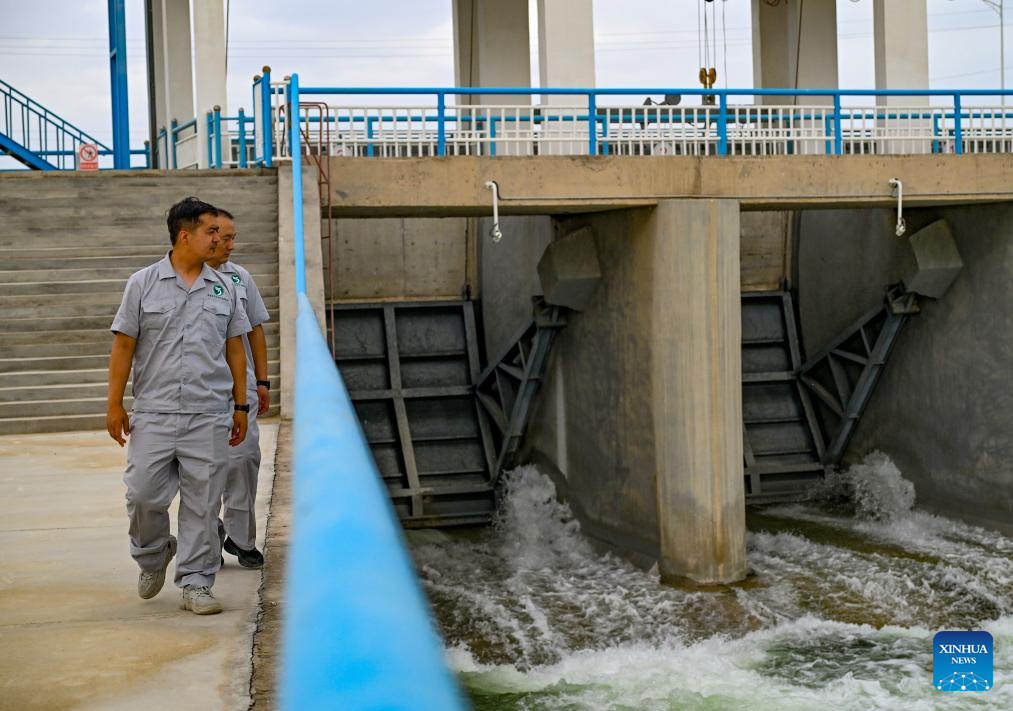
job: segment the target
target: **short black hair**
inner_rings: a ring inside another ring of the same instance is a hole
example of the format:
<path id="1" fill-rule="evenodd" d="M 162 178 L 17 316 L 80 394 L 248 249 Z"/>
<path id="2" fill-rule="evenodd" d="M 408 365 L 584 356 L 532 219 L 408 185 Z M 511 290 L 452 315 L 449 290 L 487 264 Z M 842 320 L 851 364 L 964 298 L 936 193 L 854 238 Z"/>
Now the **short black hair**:
<path id="1" fill-rule="evenodd" d="M 218 208 L 218 215 L 227 218 L 234 221 L 235 219 L 233 214 L 225 209 L 221 208 Z"/>
<path id="2" fill-rule="evenodd" d="M 200 218 L 206 214 L 216 217 L 221 213 L 217 208 L 192 196 L 183 199 L 172 206 L 168 211 L 166 220 L 171 244 L 175 245 L 179 231 L 191 229 L 200 222 Z"/>

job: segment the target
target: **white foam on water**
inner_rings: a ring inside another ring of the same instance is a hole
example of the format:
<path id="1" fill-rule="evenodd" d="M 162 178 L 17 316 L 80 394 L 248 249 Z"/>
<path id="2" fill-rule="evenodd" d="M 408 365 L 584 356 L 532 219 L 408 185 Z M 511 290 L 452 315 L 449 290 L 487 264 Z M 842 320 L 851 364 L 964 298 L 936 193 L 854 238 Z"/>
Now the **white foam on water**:
<path id="1" fill-rule="evenodd" d="M 987 694 L 964 695 L 938 692 L 932 684 L 932 632 L 921 628 L 873 627 L 827 622 L 809 616 L 737 638 L 715 636 L 691 645 L 623 645 L 600 650 L 577 651 L 556 663 L 521 672 L 511 665 L 488 665 L 477 662 L 466 649 L 456 648 L 450 659 L 473 693 L 479 708 L 483 697 L 510 694 L 519 697 L 517 708 L 546 709 L 833 709 L 863 711 L 870 709 L 1001 709 L 1013 708 L 1013 684 L 1005 683 L 997 675 L 995 687 Z M 994 625 L 1013 632 L 1013 618 L 1003 618 Z M 997 636 L 996 648 L 1013 640 Z M 1002 660 L 996 664 L 1010 662 L 1008 650 Z"/>
<path id="2" fill-rule="evenodd" d="M 448 644 L 447 657 L 470 691 L 477 708 L 558 709 L 902 709 L 1013 708 L 1013 541 L 994 533 L 909 509 L 915 495 L 889 460 L 878 456 L 861 463 L 860 476 L 891 479 L 885 486 L 865 486 L 859 517 L 843 517 L 809 506 L 777 507 L 772 513 L 844 532 L 869 546 L 811 540 L 800 532 L 750 533 L 747 557 L 757 584 L 716 593 L 692 592 L 660 585 L 656 574 L 640 571 L 619 558 L 593 552 L 568 507 L 558 502 L 550 479 L 529 466 L 506 474 L 506 491 L 495 529 L 471 538 L 411 535 L 415 560 Z M 995 688 L 974 696 L 936 691 L 931 684 L 932 634 L 940 629 L 986 629 L 996 638 Z"/>

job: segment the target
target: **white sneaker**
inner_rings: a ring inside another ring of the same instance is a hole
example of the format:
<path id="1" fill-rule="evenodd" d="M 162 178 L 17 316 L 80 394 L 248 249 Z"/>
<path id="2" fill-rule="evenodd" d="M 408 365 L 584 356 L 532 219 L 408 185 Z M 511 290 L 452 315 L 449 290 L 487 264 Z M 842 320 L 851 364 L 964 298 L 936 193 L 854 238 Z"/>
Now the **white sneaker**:
<path id="1" fill-rule="evenodd" d="M 151 572 L 142 570 L 139 575 L 137 588 L 138 594 L 142 599 L 149 599 L 158 594 L 164 585 L 166 570 L 177 549 L 177 542 L 176 537 L 169 535 L 169 544 L 166 548 L 163 561 L 160 568 L 156 571 Z"/>
<path id="2" fill-rule="evenodd" d="M 209 587 L 188 585 L 183 588 L 181 609 L 188 610 L 200 615 L 219 614 L 223 608 L 214 596 Z"/>

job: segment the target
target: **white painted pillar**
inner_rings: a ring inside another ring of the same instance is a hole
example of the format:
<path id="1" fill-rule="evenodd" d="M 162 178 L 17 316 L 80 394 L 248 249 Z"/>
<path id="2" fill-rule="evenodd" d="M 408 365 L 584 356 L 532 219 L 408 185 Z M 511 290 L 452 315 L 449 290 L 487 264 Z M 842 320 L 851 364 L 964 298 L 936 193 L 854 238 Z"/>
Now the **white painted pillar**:
<path id="1" fill-rule="evenodd" d="M 592 0 L 538 0 L 538 28 L 540 85 L 544 87 L 561 88 L 595 87 L 595 69 L 593 11 Z M 573 97 L 542 97 L 542 103 L 573 104 Z"/>
<path id="2" fill-rule="evenodd" d="M 530 55 L 528 1 L 524 0 L 454 0 L 453 7 L 455 58 L 455 82 L 462 87 L 530 87 Z M 476 97 L 475 103 L 518 103 L 517 99 L 498 96 Z"/>
<path id="3" fill-rule="evenodd" d="M 763 88 L 838 88 L 837 28 L 835 0 L 783 0 L 773 7 L 762 0 L 752 0 L 754 85 Z M 833 103 L 831 98 L 810 97 L 796 103 L 824 105 Z M 772 97 L 762 102 L 770 104 L 793 103 L 778 97 Z"/>
<path id="4" fill-rule="evenodd" d="M 583 88 L 595 86 L 594 29 L 592 0 L 538 0 L 538 41 L 540 86 L 552 88 Z M 577 116 L 575 110 L 552 113 L 542 110 L 543 119 L 554 118 L 559 120 L 543 120 L 540 132 L 540 152 L 550 154 L 584 154 L 587 149 L 587 123 L 568 119 Z M 579 107 L 587 107 L 587 99 L 576 96 L 539 96 L 540 105 Z"/>
<path id="5" fill-rule="evenodd" d="M 193 0 L 193 15 L 195 58 L 196 112 L 198 132 L 198 147 L 199 164 L 201 168 L 210 167 L 211 158 L 208 153 L 206 114 L 216 105 L 220 106 L 223 116 L 227 111 L 225 25 L 224 0 Z"/>
<path id="6" fill-rule="evenodd" d="M 838 60 L 836 0 L 793 0 L 788 3 L 789 13 L 788 45 L 789 51 L 789 75 L 795 88 L 838 88 Z M 833 103 L 831 97 L 808 97 L 797 103 L 804 104 L 829 105 Z"/>
<path id="7" fill-rule="evenodd" d="M 874 23 L 875 79 L 877 89 L 927 89 L 929 84 L 927 12 L 927 0 L 874 0 Z M 926 97 L 879 97 L 881 105 L 927 106 L 930 100 Z"/>
<path id="8" fill-rule="evenodd" d="M 159 125 L 169 130 L 173 118 L 181 124 L 190 120 L 194 115 L 190 12 L 189 0 L 158 0 L 153 6 L 153 39 L 155 43 L 156 89 L 160 96 L 156 96 L 156 105 L 160 104 Z M 171 167 L 171 136 L 165 151 L 163 167 Z M 186 164 L 186 148 L 178 156 L 179 165 Z"/>
<path id="9" fill-rule="evenodd" d="M 752 40 L 754 88 L 790 88 L 794 86 L 794 76 L 789 77 L 788 2 L 782 2 L 772 6 L 762 0 L 752 0 Z M 779 97 L 761 97 L 757 103 L 766 104 L 783 104 L 784 100 Z"/>

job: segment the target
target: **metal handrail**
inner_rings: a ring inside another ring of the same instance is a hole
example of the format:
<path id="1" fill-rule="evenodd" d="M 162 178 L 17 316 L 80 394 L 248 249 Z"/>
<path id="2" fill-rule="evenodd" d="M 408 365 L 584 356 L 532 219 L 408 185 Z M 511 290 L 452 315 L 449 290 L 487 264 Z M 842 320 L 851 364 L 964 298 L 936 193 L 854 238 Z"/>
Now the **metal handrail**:
<path id="1" fill-rule="evenodd" d="M 65 158 L 76 156 L 76 146 L 85 143 L 95 144 L 100 150 L 100 155 L 114 155 L 111 148 L 91 135 L 31 98 L 5 81 L 0 80 L 0 95 L 3 99 L 3 122 L 0 126 L 0 134 L 41 159 L 45 155 L 56 157 L 58 162 L 51 169 L 62 169 L 66 163 Z"/>
<path id="2" fill-rule="evenodd" d="M 654 96 L 670 94 L 706 97 L 715 107 L 702 106 L 700 111 L 705 111 L 715 118 L 717 155 L 729 155 L 729 140 L 730 98 L 776 96 L 829 98 L 833 102 L 827 153 L 838 155 L 843 153 L 843 121 L 850 115 L 842 105 L 843 97 L 947 97 L 953 99 L 952 112 L 948 117 L 954 120 L 954 153 L 964 153 L 964 119 L 970 117 L 962 108 L 963 98 L 981 96 L 1005 96 L 1013 94 L 1013 90 L 967 89 L 963 90 L 890 90 L 828 89 L 718 89 L 648 87 L 615 89 L 609 88 L 445 87 L 307 87 L 302 90 L 302 95 L 405 95 L 434 97 L 436 101 L 436 156 L 446 156 L 446 126 L 456 119 L 447 113 L 447 96 L 571 96 L 587 99 L 587 113 L 573 117 L 587 126 L 588 155 L 599 155 L 599 131 L 589 129 L 592 122 L 596 128 L 603 118 L 599 111 L 599 98 L 613 96 Z M 552 108 L 544 105 L 543 110 Z"/>
<path id="3" fill-rule="evenodd" d="M 286 127 L 292 151 L 292 198 L 296 296 L 297 300 L 294 447 L 294 516 L 286 582 L 281 689 L 281 707 L 292 711 L 306 709 L 436 709 L 454 711 L 462 708 L 461 698 L 448 669 L 396 517 L 347 392 L 307 296 L 303 225 L 302 152 L 299 111 L 288 109 L 294 118 Z M 292 75 L 287 97 L 288 107 L 299 107 L 298 75 Z"/>

